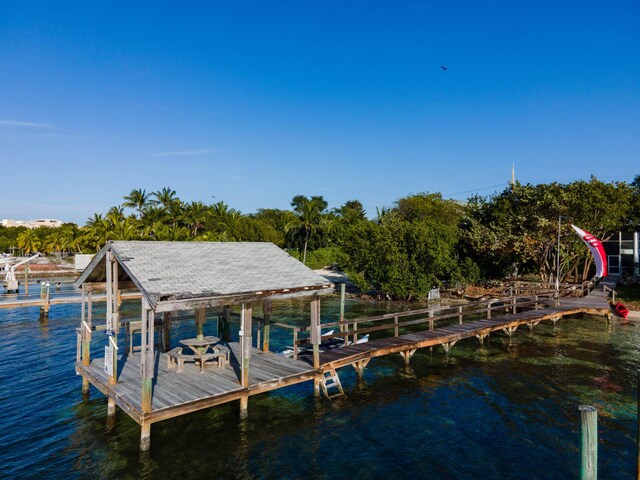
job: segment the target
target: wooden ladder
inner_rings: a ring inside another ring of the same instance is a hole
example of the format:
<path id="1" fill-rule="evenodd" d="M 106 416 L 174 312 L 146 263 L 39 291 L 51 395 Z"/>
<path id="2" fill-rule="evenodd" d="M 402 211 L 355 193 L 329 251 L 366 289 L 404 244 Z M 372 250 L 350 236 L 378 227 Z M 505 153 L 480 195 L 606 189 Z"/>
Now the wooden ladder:
<path id="1" fill-rule="evenodd" d="M 338 375 L 335 369 L 331 369 L 324 372 L 320 380 L 320 382 L 325 397 L 330 400 L 337 397 L 344 395 L 344 391 L 342 386 Z M 337 388 L 339 391 L 332 394 L 330 394 L 328 390 L 333 388 Z"/>

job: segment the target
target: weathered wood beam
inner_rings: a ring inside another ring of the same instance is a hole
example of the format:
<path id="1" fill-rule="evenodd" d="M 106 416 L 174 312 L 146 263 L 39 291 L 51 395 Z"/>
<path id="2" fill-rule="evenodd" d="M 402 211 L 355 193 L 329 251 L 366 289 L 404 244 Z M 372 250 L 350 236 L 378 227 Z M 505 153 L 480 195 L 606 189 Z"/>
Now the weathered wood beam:
<path id="1" fill-rule="evenodd" d="M 319 289 L 312 289 L 295 291 L 276 293 L 271 294 L 268 292 L 249 294 L 197 298 L 166 300 L 161 300 L 156 303 L 155 312 L 186 310 L 191 310 L 200 307 L 210 308 L 236 304 L 261 302 L 265 300 L 277 300 L 297 298 L 301 298 L 313 295 L 324 295 L 331 294 L 333 290 L 331 286 L 324 286 Z"/>
<path id="2" fill-rule="evenodd" d="M 269 351 L 270 341 L 270 329 L 272 308 L 272 304 L 270 300 L 263 301 L 263 303 L 264 332 L 262 349 L 265 353 Z"/>

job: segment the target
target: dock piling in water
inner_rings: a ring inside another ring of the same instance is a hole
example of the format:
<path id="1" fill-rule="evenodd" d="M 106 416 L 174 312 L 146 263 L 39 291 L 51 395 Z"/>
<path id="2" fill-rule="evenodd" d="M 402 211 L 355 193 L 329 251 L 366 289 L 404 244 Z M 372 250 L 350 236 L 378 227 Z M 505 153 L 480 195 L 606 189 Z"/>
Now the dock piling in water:
<path id="1" fill-rule="evenodd" d="M 581 480 L 597 480 L 597 413 L 596 407 L 591 406 L 581 405 L 579 408 L 581 419 L 581 431 L 580 451 L 581 459 L 580 476 Z"/>

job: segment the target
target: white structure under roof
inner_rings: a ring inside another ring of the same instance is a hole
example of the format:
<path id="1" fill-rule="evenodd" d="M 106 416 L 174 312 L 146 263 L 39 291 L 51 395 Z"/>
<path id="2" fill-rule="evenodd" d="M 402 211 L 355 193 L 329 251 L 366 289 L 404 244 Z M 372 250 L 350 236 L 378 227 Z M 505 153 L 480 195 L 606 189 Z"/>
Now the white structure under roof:
<path id="1" fill-rule="evenodd" d="M 23 226 L 27 228 L 33 229 L 41 227 L 60 227 L 63 223 L 62 221 L 55 219 L 45 219 L 25 220 L 21 220 L 3 219 L 1 224 L 5 227 L 14 227 Z"/>

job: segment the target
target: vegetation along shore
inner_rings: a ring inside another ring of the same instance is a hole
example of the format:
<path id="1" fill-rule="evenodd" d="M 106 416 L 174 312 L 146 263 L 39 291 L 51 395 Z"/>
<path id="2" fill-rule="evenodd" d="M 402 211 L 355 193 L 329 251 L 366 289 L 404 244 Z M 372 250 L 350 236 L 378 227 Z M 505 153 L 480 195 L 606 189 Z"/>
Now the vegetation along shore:
<path id="1" fill-rule="evenodd" d="M 632 182 L 604 182 L 593 177 L 588 181 L 531 185 L 516 183 L 490 196 L 472 196 L 465 202 L 446 200 L 438 193 L 412 194 L 399 199 L 392 206 L 365 213 L 361 201 L 352 200 L 331 209 L 324 197 L 297 195 L 291 200 L 291 210 L 261 208 L 254 213 L 244 214 L 221 201 L 209 205 L 201 201 L 183 202 L 170 187 L 151 193 L 136 188 L 105 213 L 95 213 L 82 227 L 68 222 L 57 228 L 0 227 L 0 251 L 6 252 L 15 246 L 26 254 L 33 252 L 95 253 L 109 240 L 238 241 L 267 241 L 278 245 L 314 269 L 332 265 L 343 269 L 360 290 L 372 292 L 380 298 L 400 300 L 425 300 L 431 287 L 470 283 L 513 275 L 532 276 L 545 281 L 553 280 L 556 269 L 558 216 L 564 216 L 605 241 L 615 232 L 640 229 L 640 175 Z M 581 281 L 588 277 L 592 260 L 580 239 L 571 233 L 569 222 L 563 222 L 560 257 L 562 281 Z"/>

